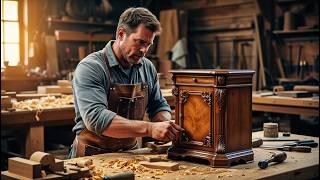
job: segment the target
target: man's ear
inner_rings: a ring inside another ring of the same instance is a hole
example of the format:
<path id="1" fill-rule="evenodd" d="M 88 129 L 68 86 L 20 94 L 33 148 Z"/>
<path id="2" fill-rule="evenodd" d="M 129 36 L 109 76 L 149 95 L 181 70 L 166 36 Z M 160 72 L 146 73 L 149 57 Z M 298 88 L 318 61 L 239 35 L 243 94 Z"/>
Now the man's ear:
<path id="1" fill-rule="evenodd" d="M 123 40 L 125 38 L 126 34 L 126 32 L 124 28 L 120 27 L 117 32 L 117 37 L 119 40 Z"/>

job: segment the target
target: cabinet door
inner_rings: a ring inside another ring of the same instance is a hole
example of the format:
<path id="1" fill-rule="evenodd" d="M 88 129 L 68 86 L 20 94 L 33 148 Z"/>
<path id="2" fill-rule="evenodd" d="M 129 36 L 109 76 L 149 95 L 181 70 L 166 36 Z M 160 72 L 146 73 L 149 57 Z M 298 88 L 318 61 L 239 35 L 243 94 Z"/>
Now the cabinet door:
<path id="1" fill-rule="evenodd" d="M 202 88 L 198 90 L 193 89 L 183 89 L 179 90 L 179 124 L 185 129 L 185 133 L 182 133 L 180 140 L 180 145 L 189 147 L 204 148 L 211 148 L 213 144 L 213 136 L 212 138 L 213 130 L 213 116 L 212 105 L 213 99 L 212 92 L 210 88 Z"/>

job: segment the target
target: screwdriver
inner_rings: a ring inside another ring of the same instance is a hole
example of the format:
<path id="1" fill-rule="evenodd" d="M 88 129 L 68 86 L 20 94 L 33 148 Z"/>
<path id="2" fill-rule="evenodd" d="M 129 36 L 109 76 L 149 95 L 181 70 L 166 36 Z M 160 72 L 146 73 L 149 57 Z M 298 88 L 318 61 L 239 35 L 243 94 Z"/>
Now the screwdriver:
<path id="1" fill-rule="evenodd" d="M 120 173 L 110 176 L 105 176 L 104 175 L 103 180 L 132 180 L 136 179 L 134 177 L 134 173 L 132 172 L 122 172 L 124 173 Z"/>
<path id="2" fill-rule="evenodd" d="M 282 145 L 285 146 L 306 146 L 311 147 L 313 148 L 318 147 L 318 143 L 316 142 L 313 141 L 315 140 L 301 140 L 303 141 L 298 141 L 291 143 L 286 143 Z"/>
<path id="3" fill-rule="evenodd" d="M 270 159 L 263 160 L 258 162 L 258 166 L 262 169 L 264 169 L 268 167 L 269 163 L 273 162 L 280 163 L 284 161 L 285 159 L 286 161 L 287 155 L 285 152 L 279 152 L 281 153 L 276 153 L 272 155 Z"/>
<path id="4" fill-rule="evenodd" d="M 307 146 L 262 146 L 259 148 L 262 148 L 272 150 L 276 150 L 289 151 L 304 152 L 311 152 L 311 147 Z"/>

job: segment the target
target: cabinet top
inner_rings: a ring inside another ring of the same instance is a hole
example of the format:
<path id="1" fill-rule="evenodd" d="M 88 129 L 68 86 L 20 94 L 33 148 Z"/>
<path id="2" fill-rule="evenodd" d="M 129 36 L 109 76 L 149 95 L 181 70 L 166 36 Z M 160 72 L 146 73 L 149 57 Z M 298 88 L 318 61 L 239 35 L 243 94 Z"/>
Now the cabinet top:
<path id="1" fill-rule="evenodd" d="M 245 70 L 227 69 L 178 69 L 180 70 L 176 69 L 178 70 L 170 70 L 169 72 L 173 73 L 174 75 L 177 74 L 190 74 L 207 75 L 240 75 L 251 74 L 251 75 L 255 73 L 255 71 L 251 70 Z"/>

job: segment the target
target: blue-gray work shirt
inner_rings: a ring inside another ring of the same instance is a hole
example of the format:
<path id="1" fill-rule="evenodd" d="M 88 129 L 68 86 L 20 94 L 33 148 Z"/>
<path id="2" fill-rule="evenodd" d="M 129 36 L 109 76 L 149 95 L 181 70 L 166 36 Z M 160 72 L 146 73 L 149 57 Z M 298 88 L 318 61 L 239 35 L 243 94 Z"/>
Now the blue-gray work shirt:
<path id="1" fill-rule="evenodd" d="M 80 61 L 75 70 L 72 82 L 76 115 L 75 120 L 76 124 L 73 128 L 73 132 L 78 134 L 85 128 L 98 134 L 101 135 L 104 129 L 107 128 L 116 114 L 115 112 L 108 110 L 108 99 L 107 95 L 110 87 L 110 79 L 107 66 L 105 61 L 104 54 L 105 51 L 111 69 L 112 78 L 115 83 L 128 84 L 134 84 L 142 81 L 142 78 L 140 77 L 139 68 L 141 68 L 149 87 L 149 97 L 147 107 L 147 112 L 151 118 L 158 112 L 163 111 L 167 111 L 172 112 L 167 102 L 162 96 L 156 70 L 151 61 L 143 57 L 139 64 L 133 65 L 129 71 L 122 68 L 116 59 L 113 51 L 111 47 L 114 41 L 109 41 L 105 47 L 101 50 L 90 54 L 82 60 Z"/>

